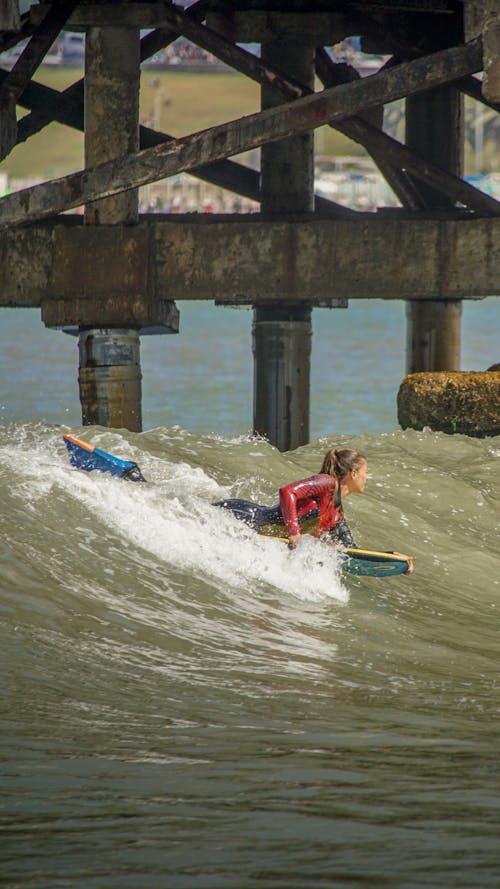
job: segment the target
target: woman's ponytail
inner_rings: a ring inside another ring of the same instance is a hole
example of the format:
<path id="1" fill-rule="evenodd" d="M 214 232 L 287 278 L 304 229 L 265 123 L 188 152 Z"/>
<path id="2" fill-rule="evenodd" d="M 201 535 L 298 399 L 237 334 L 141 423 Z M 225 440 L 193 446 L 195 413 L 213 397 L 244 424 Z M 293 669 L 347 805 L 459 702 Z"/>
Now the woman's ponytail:
<path id="1" fill-rule="evenodd" d="M 359 470 L 361 466 L 366 460 L 365 456 L 359 452 L 348 448 L 338 450 L 334 449 L 329 450 L 325 455 L 320 472 L 334 477 L 340 480 L 346 476 L 350 471 Z"/>

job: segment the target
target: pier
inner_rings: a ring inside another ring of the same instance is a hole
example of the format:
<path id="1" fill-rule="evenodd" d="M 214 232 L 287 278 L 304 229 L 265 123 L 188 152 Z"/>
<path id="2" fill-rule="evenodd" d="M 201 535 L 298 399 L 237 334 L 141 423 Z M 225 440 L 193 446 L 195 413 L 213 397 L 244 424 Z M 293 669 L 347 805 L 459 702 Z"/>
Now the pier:
<path id="1" fill-rule="evenodd" d="M 352 299 L 399 299 L 407 302 L 407 372 L 460 371 L 461 301 L 500 295 L 500 202 L 464 178 L 464 95 L 497 114 L 500 107 L 500 0 L 385 0 L 379 3 L 295 2 L 292 9 L 284 0 L 199 0 L 191 4 L 57 0 L 20 8 L 18 0 L 6 0 L 0 13 L 0 53 L 26 42 L 13 67 L 0 72 L 0 149 L 2 158 L 54 120 L 85 133 L 85 167 L 81 170 L 0 197 L 0 307 L 39 307 L 46 327 L 75 329 L 79 339 L 79 386 L 83 423 L 141 430 L 140 335 L 144 330 L 174 333 L 180 329 L 176 300 L 209 300 L 221 305 L 249 305 L 253 308 L 254 430 L 285 451 L 309 441 L 309 383 L 315 307 L 346 308 Z M 181 37 L 260 85 L 260 110 L 178 138 L 139 123 L 140 65 Z M 315 192 L 315 130 L 330 126 L 362 145 L 395 198 L 391 205 L 352 208 Z M 182 176 L 192 178 L 231 195 L 230 212 L 146 212 L 139 191 Z M 84 75 L 61 93 L 37 82 L 36 71 L 64 29 L 85 35 Z M 330 48 L 356 34 L 363 52 L 384 58 L 377 70 L 363 77 L 349 61 L 336 62 Z M 405 102 L 404 143 L 384 132 L 384 107 L 397 100 Z M 257 169 L 242 162 L 242 153 L 261 159 Z"/>

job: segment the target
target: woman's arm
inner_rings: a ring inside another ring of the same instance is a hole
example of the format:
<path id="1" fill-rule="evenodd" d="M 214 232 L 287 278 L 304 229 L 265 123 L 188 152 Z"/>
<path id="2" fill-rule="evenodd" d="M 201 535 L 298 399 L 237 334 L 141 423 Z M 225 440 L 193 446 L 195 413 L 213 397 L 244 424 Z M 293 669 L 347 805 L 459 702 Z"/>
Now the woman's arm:
<path id="1" fill-rule="evenodd" d="M 283 520 L 288 532 L 289 538 L 298 538 L 300 535 L 300 530 L 297 513 L 297 489 L 303 482 L 298 482 L 287 485 L 279 489 L 279 501 L 280 509 Z"/>
<path id="2" fill-rule="evenodd" d="M 281 514 L 288 533 L 289 539 L 292 546 L 296 543 L 300 535 L 299 514 L 302 515 L 310 509 L 319 508 L 322 513 L 325 505 L 335 487 L 335 479 L 325 474 L 319 474 L 309 478 L 294 482 L 280 488 L 279 493 L 279 501 Z"/>

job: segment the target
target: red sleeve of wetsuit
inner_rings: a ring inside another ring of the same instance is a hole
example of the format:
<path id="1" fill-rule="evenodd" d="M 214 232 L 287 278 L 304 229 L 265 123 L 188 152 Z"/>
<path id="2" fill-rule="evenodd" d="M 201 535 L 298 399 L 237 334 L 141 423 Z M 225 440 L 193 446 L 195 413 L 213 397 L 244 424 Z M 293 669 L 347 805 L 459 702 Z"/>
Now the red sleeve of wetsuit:
<path id="1" fill-rule="evenodd" d="M 279 489 L 279 499 L 281 514 L 289 535 L 293 536 L 301 533 L 298 518 L 298 508 L 302 514 L 305 510 L 301 508 L 310 505 L 310 509 L 317 505 L 323 511 L 321 507 L 335 486 L 335 479 L 325 474 L 319 474 L 306 479 L 294 482 Z"/>

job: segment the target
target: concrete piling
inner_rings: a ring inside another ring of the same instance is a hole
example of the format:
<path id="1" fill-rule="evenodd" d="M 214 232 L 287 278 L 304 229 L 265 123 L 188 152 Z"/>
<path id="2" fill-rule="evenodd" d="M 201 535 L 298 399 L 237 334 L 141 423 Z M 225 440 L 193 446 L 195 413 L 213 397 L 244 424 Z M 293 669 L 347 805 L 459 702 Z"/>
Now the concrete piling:
<path id="1" fill-rule="evenodd" d="M 461 334 L 462 300 L 441 302 L 406 301 L 407 333 L 406 353 L 407 357 L 407 373 L 439 371 L 456 371 L 460 370 L 461 350 Z"/>
<path id="2" fill-rule="evenodd" d="M 138 126 L 139 104 L 139 32 L 130 28 L 88 28 L 86 40 L 85 110 L 85 163 L 89 167 L 137 150 L 139 145 Z M 104 327 L 79 331 L 79 382 L 83 425 L 95 424 L 140 431 L 142 427 L 140 351 L 138 330 Z M 91 203 L 85 207 L 85 223 L 94 225 L 133 224 L 138 221 L 138 189 L 131 189 L 117 195 Z"/>
<path id="3" fill-rule="evenodd" d="M 292 307 L 262 307 L 254 309 L 253 334 L 254 378 L 254 431 L 264 436 L 282 451 L 294 449 L 309 441 L 309 404 L 312 325 L 311 327 L 311 307 L 307 305 Z"/>
<path id="4" fill-rule="evenodd" d="M 406 144 L 426 159 L 450 173 L 461 175 L 463 164 L 463 100 L 458 91 L 447 85 L 406 98 Z M 430 300 L 421 302 L 411 302 L 407 304 L 407 373 L 426 371 L 460 371 L 461 331 L 461 304 L 458 300 L 445 303 Z M 419 190 L 428 209 L 449 209 L 450 201 L 443 194 L 429 186 L 419 183 Z"/>
<path id="5" fill-rule="evenodd" d="M 112 328 L 79 331 L 79 385 L 82 410 L 82 421 L 84 425 L 98 425 L 114 428 L 124 428 L 134 431 L 141 431 L 141 392 L 140 339 L 137 331 Z"/>
<path id="6" fill-rule="evenodd" d="M 309 442 L 311 334 L 311 306 L 307 304 L 292 306 L 287 304 L 279 294 L 280 305 L 255 305 L 253 327 L 254 381 L 254 431 L 264 436 L 281 451 L 290 450 Z M 267 144 L 261 148 L 261 209 L 264 214 L 302 213 L 314 210 L 314 133 L 305 133 Z M 303 83 L 314 86 L 314 48 L 291 41 L 271 40 L 262 44 L 261 53 L 263 61 L 295 76 Z M 261 105 L 263 109 L 273 107 L 283 102 L 283 96 L 267 83 L 261 90 Z"/>

